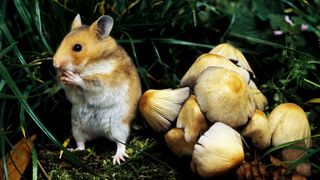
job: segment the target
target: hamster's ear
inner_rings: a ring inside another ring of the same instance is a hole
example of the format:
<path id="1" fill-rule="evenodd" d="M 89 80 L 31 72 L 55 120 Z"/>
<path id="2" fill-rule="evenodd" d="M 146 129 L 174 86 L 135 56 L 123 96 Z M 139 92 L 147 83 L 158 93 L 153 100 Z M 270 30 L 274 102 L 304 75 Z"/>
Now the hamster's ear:
<path id="1" fill-rule="evenodd" d="M 109 36 L 110 33 L 113 27 L 113 19 L 112 17 L 107 15 L 103 15 L 95 22 L 90 26 L 90 30 L 96 31 L 94 32 L 98 34 L 97 35 L 99 39 L 103 39 Z"/>
<path id="2" fill-rule="evenodd" d="M 81 26 L 82 24 L 80 14 L 77 14 L 77 15 L 73 21 L 71 26 L 71 30 L 75 29 L 76 28 Z"/>

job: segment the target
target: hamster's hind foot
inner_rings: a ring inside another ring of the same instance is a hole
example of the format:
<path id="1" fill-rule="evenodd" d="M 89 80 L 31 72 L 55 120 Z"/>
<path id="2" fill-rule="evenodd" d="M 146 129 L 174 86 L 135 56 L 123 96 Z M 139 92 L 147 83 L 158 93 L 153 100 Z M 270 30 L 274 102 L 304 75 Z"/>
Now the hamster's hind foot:
<path id="1" fill-rule="evenodd" d="M 125 161 L 125 157 L 128 158 L 129 158 L 128 154 L 125 152 L 126 148 L 127 147 L 123 144 L 119 142 L 117 142 L 117 148 L 115 156 L 113 156 L 113 164 L 115 165 L 116 163 L 120 165 L 121 161 Z"/>

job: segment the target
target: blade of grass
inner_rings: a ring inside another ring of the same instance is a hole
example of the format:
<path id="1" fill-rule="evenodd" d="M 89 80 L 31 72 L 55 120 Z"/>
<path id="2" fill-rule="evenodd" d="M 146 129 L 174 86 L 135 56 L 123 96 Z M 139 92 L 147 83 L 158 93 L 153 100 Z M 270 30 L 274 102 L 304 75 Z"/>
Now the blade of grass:
<path id="1" fill-rule="evenodd" d="M 311 163 L 312 166 L 316 169 L 318 170 L 315 172 L 320 172 L 320 166 L 314 163 Z"/>
<path id="2" fill-rule="evenodd" d="M 33 153 L 31 154 L 32 162 L 32 178 L 33 180 L 37 180 L 38 178 L 38 162 L 37 164 L 38 160 L 37 153 L 34 146 L 33 147 L 31 151 Z"/>
<path id="3" fill-rule="evenodd" d="M 48 51 L 51 53 L 53 52 L 52 49 L 47 42 L 45 36 L 43 35 L 42 26 L 41 17 L 39 5 L 39 1 L 37 0 L 35 0 L 35 12 L 36 10 L 35 24 L 39 33 L 42 42 Z"/>
<path id="4" fill-rule="evenodd" d="M 235 21 L 236 17 L 236 13 L 233 13 L 232 16 L 231 20 L 228 26 L 228 27 L 222 36 L 221 35 L 220 42 L 224 42 L 224 40 L 226 36 L 230 31 Z"/>
<path id="5" fill-rule="evenodd" d="M 304 56 L 312 58 L 318 61 L 320 61 L 320 59 L 317 58 L 309 54 L 287 47 L 280 44 L 275 43 L 268 41 L 257 38 L 247 36 L 242 34 L 236 33 L 231 33 L 228 35 L 238 38 L 243 39 L 257 43 L 274 47 L 287 50 L 294 52 L 298 54 L 304 55 Z"/>
<path id="6" fill-rule="evenodd" d="M 215 46 L 211 45 L 198 43 L 187 41 L 180 40 L 169 38 L 152 38 L 152 40 L 157 41 L 161 43 L 167 44 L 182 45 L 193 47 L 199 47 L 211 49 Z"/>
<path id="7" fill-rule="evenodd" d="M 159 53 L 158 49 L 155 44 L 153 40 L 151 40 L 151 43 L 153 47 L 156 57 L 157 57 L 156 60 L 163 68 L 168 69 L 169 69 L 169 66 L 161 60 L 161 57 Z"/>
<path id="8" fill-rule="evenodd" d="M 134 43 L 135 43 L 131 37 L 130 34 L 124 31 L 122 33 L 126 35 L 129 39 L 128 43 L 129 42 L 130 43 L 132 51 L 134 58 L 135 64 L 136 62 L 137 67 L 140 67 L 138 60 L 137 53 L 136 52 Z"/>
<path id="9" fill-rule="evenodd" d="M 320 134 L 316 134 L 318 135 L 312 135 L 314 136 L 304 138 L 302 139 L 289 142 L 285 143 L 282 144 L 271 148 L 264 153 L 261 157 L 261 159 L 265 158 L 267 155 L 271 154 L 271 153 L 276 151 L 287 147 L 302 141 L 309 138 L 319 138 L 320 136 Z"/>
<path id="10" fill-rule="evenodd" d="M 6 12 L 6 8 L 4 7 L 7 7 L 7 0 L 3 0 L 1 6 L 2 7 L 4 8 L 1 9 L 0 18 L 0 22 L 1 24 L 5 22 L 7 13 Z"/>
<path id="11" fill-rule="evenodd" d="M 6 37 L 10 44 L 10 46 L 5 49 L 10 48 L 11 48 L 12 45 L 13 47 L 13 49 L 16 55 L 21 63 L 21 64 L 25 65 L 27 64 L 22 54 L 16 45 L 16 43 L 13 37 L 10 32 L 10 31 L 5 23 L 1 23 L 3 24 L 0 24 L 0 28 L 2 31 L 5 37 Z M 29 68 L 27 67 L 23 68 L 25 69 L 29 76 L 30 78 L 32 75 L 32 74 Z"/>
<path id="12" fill-rule="evenodd" d="M 8 176 L 9 175 L 6 162 L 6 146 L 5 141 L 6 137 L 5 133 L 0 133 L 0 147 L 2 164 L 2 170 L 5 176 L 5 179 L 9 179 Z M 0 122 L 0 130 L 5 130 L 4 119 L 5 109 L 6 105 L 6 101 L 2 101 L 1 103 L 1 107 Z"/>
<path id="13" fill-rule="evenodd" d="M 0 85 L 0 93 L 2 91 L 5 84 L 5 81 L 2 79 L 1 78 Z"/>
<path id="14" fill-rule="evenodd" d="M 315 86 L 315 87 L 320 88 L 320 85 L 316 83 L 305 78 L 304 81 Z"/>
<path id="15" fill-rule="evenodd" d="M 32 31 L 32 26 L 30 13 L 28 13 L 27 8 L 25 5 L 23 1 L 19 0 L 14 0 L 14 3 L 18 12 L 24 23 L 26 27 L 28 32 L 31 31 Z"/>
<path id="16" fill-rule="evenodd" d="M 157 41 L 161 43 L 175 45 L 180 45 L 194 47 L 199 47 L 211 49 L 214 47 L 213 45 L 197 43 L 188 41 L 181 40 L 170 38 L 152 38 L 148 39 L 141 39 L 125 40 L 127 39 L 120 40 L 116 40 L 120 43 L 145 43 L 150 40 Z"/>
<path id="17" fill-rule="evenodd" d="M 189 1 L 189 5 L 190 7 L 192 12 L 193 22 L 194 27 L 198 26 L 197 25 L 196 10 L 196 6 L 195 8 L 196 4 L 195 1 L 193 1 L 189 0 L 188 3 Z"/>
<path id="18" fill-rule="evenodd" d="M 59 0 L 55 0 L 52 2 L 54 2 L 58 5 L 62 7 L 67 11 L 72 12 L 76 14 L 77 14 L 77 12 L 67 7 L 63 4 L 58 1 Z"/>

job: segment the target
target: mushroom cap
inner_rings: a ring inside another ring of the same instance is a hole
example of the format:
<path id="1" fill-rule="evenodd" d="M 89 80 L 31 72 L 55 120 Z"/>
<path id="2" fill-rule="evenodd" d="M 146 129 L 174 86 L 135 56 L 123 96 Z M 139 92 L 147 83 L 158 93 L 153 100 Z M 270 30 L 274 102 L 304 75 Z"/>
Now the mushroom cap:
<path id="1" fill-rule="evenodd" d="M 305 154 L 304 148 L 308 148 L 312 146 L 312 142 L 310 138 L 311 132 L 308 120 L 306 115 L 302 108 L 297 105 L 293 103 L 284 103 L 277 106 L 270 114 L 268 118 L 269 122 L 270 131 L 272 134 L 272 145 L 275 146 L 285 143 L 306 138 L 308 138 L 303 141 L 299 141 L 293 145 L 296 146 L 300 146 L 302 149 L 297 149 L 291 148 L 283 149 L 281 153 L 282 157 L 282 160 L 291 162 L 289 161 L 295 160 L 301 157 Z M 311 176 L 311 167 L 310 163 L 300 163 L 295 169 L 301 174 L 305 176 Z"/>
<path id="2" fill-rule="evenodd" d="M 231 45 L 227 43 L 222 43 L 213 48 L 209 53 L 213 54 L 217 54 L 225 57 L 234 61 L 236 61 L 236 64 L 242 67 L 251 73 L 255 78 L 255 75 L 247 60 L 246 59 L 239 49 L 238 49 Z"/>
<path id="3" fill-rule="evenodd" d="M 194 148 L 194 144 L 196 143 L 190 143 L 185 140 L 184 135 L 185 137 L 184 132 L 182 129 L 178 128 L 172 128 L 164 135 L 165 141 L 170 150 L 175 154 L 180 157 L 183 156 L 191 156 Z"/>
<path id="4" fill-rule="evenodd" d="M 234 128 L 246 124 L 248 120 L 248 117 L 252 116 L 255 110 L 255 105 L 251 94 L 248 86 L 241 77 L 241 76 L 236 73 L 226 69 L 222 68 L 218 68 L 210 67 L 203 72 L 199 77 L 196 84 L 194 89 L 197 100 L 200 106 L 201 111 L 205 113 L 207 118 L 211 123 L 217 121 L 222 122 Z"/>
<path id="5" fill-rule="evenodd" d="M 181 109 L 183 102 L 189 97 L 189 93 L 190 89 L 188 87 L 184 88 L 173 89 L 153 90 L 149 90 L 144 93 L 141 98 L 139 105 L 139 110 L 142 115 L 146 121 L 151 127 L 151 128 L 157 132 L 167 131 L 171 125 L 171 124 L 177 117 Z"/>
<path id="6" fill-rule="evenodd" d="M 210 177 L 224 174 L 235 168 L 241 164 L 244 159 L 244 152 L 241 138 L 240 134 L 230 127 L 223 123 L 217 122 L 209 128 L 209 130 L 203 135 L 202 135 L 197 143 L 194 147 L 192 158 L 191 167 L 192 171 L 198 173 L 202 177 Z"/>
<path id="7" fill-rule="evenodd" d="M 266 117 L 265 113 L 257 109 L 249 122 L 243 130 L 242 129 L 241 135 L 251 138 L 254 145 L 255 146 L 261 150 L 266 148 L 270 145 L 271 139 L 271 134 L 269 130 L 268 121 L 267 117 Z"/>
<path id="8" fill-rule="evenodd" d="M 251 87 L 249 88 L 251 93 L 253 97 L 253 98 L 256 108 L 262 111 L 263 111 L 268 104 L 267 98 L 264 95 L 258 88 L 254 87 Z"/>
<path id="9" fill-rule="evenodd" d="M 198 77 L 203 71 L 209 67 L 222 67 L 226 69 L 228 69 L 237 73 L 241 75 L 245 80 L 245 82 L 249 82 L 250 78 L 250 74 L 244 69 L 237 66 L 231 62 L 231 61 L 224 57 L 216 54 L 211 54 L 207 53 L 198 57 L 196 60 L 182 78 L 179 84 L 183 87 L 187 86 L 192 87 L 194 86 Z"/>
<path id="10" fill-rule="evenodd" d="M 205 116 L 201 111 L 199 106 L 194 95 L 190 95 L 190 96 L 184 104 L 178 116 L 177 121 L 176 127 L 184 129 L 185 140 L 190 143 L 195 143 L 198 139 L 204 132 L 208 130 L 208 124 L 205 118 Z"/>
<path id="11" fill-rule="evenodd" d="M 275 146 L 285 143 L 306 138 L 305 143 L 306 147 L 311 147 L 311 138 L 310 140 L 311 132 L 309 122 L 305 113 L 302 108 L 297 105 L 293 103 L 284 103 L 279 105 L 274 109 L 273 109 L 268 118 L 269 122 L 270 133 L 272 134 L 272 145 Z"/>

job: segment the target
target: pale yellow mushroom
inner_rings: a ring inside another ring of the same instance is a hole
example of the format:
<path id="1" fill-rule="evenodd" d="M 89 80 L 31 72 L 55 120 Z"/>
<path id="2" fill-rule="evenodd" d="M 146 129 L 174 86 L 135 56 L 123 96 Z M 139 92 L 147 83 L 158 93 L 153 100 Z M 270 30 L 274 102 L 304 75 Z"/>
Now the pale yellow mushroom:
<path id="1" fill-rule="evenodd" d="M 235 72 L 239 74 L 243 77 L 244 81 L 249 83 L 250 79 L 250 74 L 244 69 L 237 66 L 231 62 L 231 61 L 224 57 L 219 55 L 206 53 L 197 58 L 196 60 L 185 74 L 181 80 L 179 84 L 183 87 L 187 86 L 192 88 L 195 84 L 198 77 L 203 71 L 209 67 L 221 67 Z"/>
<path id="2" fill-rule="evenodd" d="M 254 77 L 255 77 L 254 73 L 248 62 L 240 50 L 239 50 L 233 46 L 227 43 L 223 43 L 214 47 L 209 53 L 213 54 L 217 54 L 225 57 L 234 61 L 236 61 L 236 64 L 242 67 L 248 71 L 251 72 Z"/>
<path id="3" fill-rule="evenodd" d="M 182 129 L 178 128 L 172 128 L 164 135 L 165 141 L 170 150 L 175 154 L 180 157 L 185 156 L 191 156 L 194 148 L 195 143 L 190 143 L 185 140 L 184 136 L 184 132 Z"/>
<path id="4" fill-rule="evenodd" d="M 226 69 L 222 68 L 216 68 L 210 67 L 203 72 L 199 77 L 195 86 L 194 91 L 198 102 L 200 106 L 201 111 L 205 113 L 207 119 L 211 122 L 219 121 L 224 123 L 234 128 L 247 124 L 248 118 L 251 118 L 255 110 L 255 105 L 251 94 L 248 86 L 241 77 L 241 76 L 236 73 Z"/>
<path id="5" fill-rule="evenodd" d="M 269 130 L 268 120 L 264 112 L 260 111 L 261 110 L 256 110 L 253 116 L 249 122 L 243 130 L 242 129 L 241 135 L 251 138 L 253 145 L 260 149 L 261 150 L 266 148 L 269 147 L 271 140 L 271 134 Z"/>
<path id="6" fill-rule="evenodd" d="M 243 68 L 249 72 L 255 77 L 255 75 L 253 71 L 248 62 L 240 50 L 239 50 L 233 46 L 227 43 L 222 43 L 213 48 L 209 53 L 213 54 L 217 54 L 223 56 L 228 59 L 235 62 L 237 65 Z M 266 98 L 257 87 L 255 83 L 254 83 L 252 79 L 250 79 L 248 83 L 251 90 L 252 91 L 254 100 L 257 108 L 262 111 L 264 110 L 268 103 Z"/>
<path id="7" fill-rule="evenodd" d="M 142 115 L 151 128 L 157 132 L 161 132 L 166 131 L 170 128 L 172 122 L 175 121 L 181 109 L 183 102 L 189 97 L 189 93 L 190 89 L 187 87 L 185 88 L 173 89 L 153 90 L 149 90 L 145 92 L 141 98 L 139 105 L 139 110 Z"/>
<path id="8" fill-rule="evenodd" d="M 268 104 L 267 98 L 264 95 L 254 84 L 255 87 L 250 87 L 250 86 L 249 84 L 250 89 L 249 87 L 251 93 L 253 97 L 253 98 L 256 108 L 262 111 L 264 111 L 265 108 Z"/>
<path id="9" fill-rule="evenodd" d="M 293 103 L 284 103 L 277 106 L 270 114 L 268 118 L 269 120 L 269 127 L 272 134 L 272 145 L 276 146 L 293 141 L 302 140 L 294 145 L 299 146 L 306 148 L 312 147 L 312 142 L 310 138 L 311 132 L 309 122 L 305 113 L 303 109 L 297 105 Z M 303 150 L 295 149 L 284 149 L 281 153 L 284 161 L 290 161 L 295 160 L 303 156 L 305 152 Z M 303 163 L 296 167 L 297 171 L 306 176 L 309 176 L 311 173 L 311 167 L 309 163 Z"/>
<path id="10" fill-rule="evenodd" d="M 230 127 L 222 123 L 218 122 L 209 128 L 209 129 L 205 134 L 201 136 L 194 148 L 192 156 L 191 168 L 193 172 L 198 174 L 202 177 L 206 178 L 225 174 L 236 168 L 243 162 L 244 158 L 244 152 L 243 148 L 242 141 L 240 134 Z"/>
<path id="11" fill-rule="evenodd" d="M 272 145 L 275 146 L 292 141 L 299 140 L 305 138 L 305 145 L 310 148 L 311 144 L 311 139 L 306 137 L 311 137 L 311 132 L 309 122 L 305 113 L 303 109 L 297 105 L 293 103 L 284 103 L 279 105 L 274 109 L 273 109 L 268 118 L 269 120 L 269 125 L 270 131 L 272 135 Z"/>
<path id="12" fill-rule="evenodd" d="M 177 121 L 176 127 L 178 128 L 182 128 L 184 131 L 184 136 L 186 141 L 190 143 L 195 143 L 198 139 L 204 132 L 208 130 L 208 124 L 205 118 L 205 116 L 201 111 L 199 106 L 194 95 L 191 95 L 184 104 L 178 116 Z"/>

